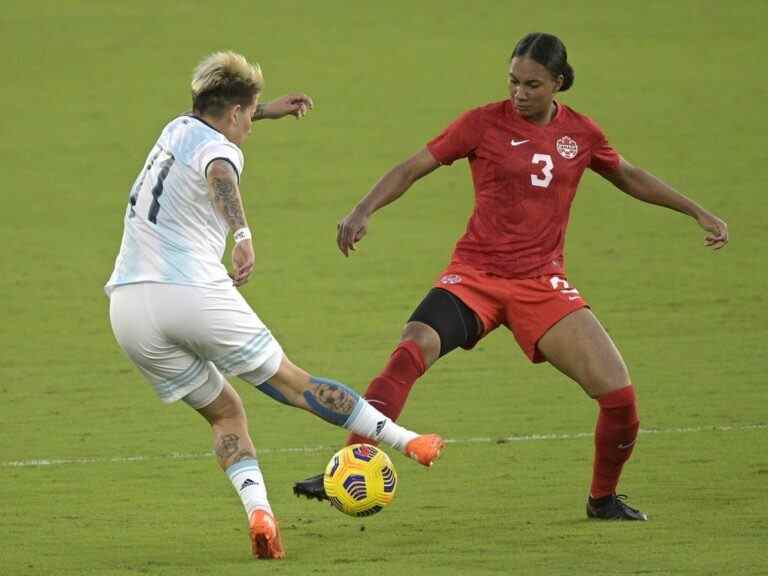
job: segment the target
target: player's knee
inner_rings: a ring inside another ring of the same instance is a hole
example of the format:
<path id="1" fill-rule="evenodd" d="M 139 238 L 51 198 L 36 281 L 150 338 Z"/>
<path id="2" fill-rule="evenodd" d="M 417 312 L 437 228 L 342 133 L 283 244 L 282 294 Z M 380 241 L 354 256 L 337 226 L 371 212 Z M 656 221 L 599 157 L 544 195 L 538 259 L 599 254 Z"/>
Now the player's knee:
<path id="1" fill-rule="evenodd" d="M 618 361 L 606 366 L 595 367 L 589 371 L 589 383 L 592 397 L 599 397 L 631 385 L 629 373 L 626 366 L 622 361 Z"/>
<path id="2" fill-rule="evenodd" d="M 477 314 L 460 299 L 452 293 L 440 288 L 433 288 L 425 297 L 410 317 L 406 330 L 407 336 L 417 342 L 425 353 L 425 359 L 430 364 L 438 358 L 461 346 L 465 347 L 475 342 L 479 334 L 479 327 Z"/>
<path id="3" fill-rule="evenodd" d="M 214 427 L 227 422 L 236 421 L 244 421 L 246 418 L 244 406 L 240 397 L 231 385 L 226 384 L 223 388 L 218 397 L 210 404 L 199 411 L 210 423 Z"/>
<path id="4" fill-rule="evenodd" d="M 441 347 L 441 340 L 438 332 L 430 326 L 418 321 L 412 321 L 407 323 L 401 335 L 401 342 L 409 340 L 414 342 L 420 349 L 425 362 L 429 366 L 435 362 L 440 355 Z"/>

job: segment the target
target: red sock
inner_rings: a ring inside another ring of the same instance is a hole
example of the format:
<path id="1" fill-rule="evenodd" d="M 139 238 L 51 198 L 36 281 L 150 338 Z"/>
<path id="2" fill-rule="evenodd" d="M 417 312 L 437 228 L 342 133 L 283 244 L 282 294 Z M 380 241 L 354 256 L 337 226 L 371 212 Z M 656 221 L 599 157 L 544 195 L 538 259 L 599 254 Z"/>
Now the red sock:
<path id="1" fill-rule="evenodd" d="M 395 421 L 400 415 L 413 384 L 426 370 L 426 364 L 420 348 L 413 340 L 407 340 L 400 343 L 392 354 L 389 361 L 382 372 L 371 381 L 364 395 L 365 399 L 385 415 Z M 369 439 L 352 433 L 348 438 L 347 445 L 358 443 L 377 444 Z"/>
<path id="2" fill-rule="evenodd" d="M 592 498 L 598 498 L 614 494 L 624 464 L 631 456 L 639 427 L 634 387 L 630 385 L 602 396 L 598 400 L 600 410 L 595 433 L 595 454 L 591 492 Z"/>

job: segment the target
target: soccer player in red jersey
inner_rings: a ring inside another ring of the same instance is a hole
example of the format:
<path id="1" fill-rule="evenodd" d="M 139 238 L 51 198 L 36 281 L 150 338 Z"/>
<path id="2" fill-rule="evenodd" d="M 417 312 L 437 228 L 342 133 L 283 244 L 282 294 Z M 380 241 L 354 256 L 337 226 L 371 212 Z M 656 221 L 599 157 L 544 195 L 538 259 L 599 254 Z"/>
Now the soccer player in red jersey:
<path id="1" fill-rule="evenodd" d="M 597 519 L 646 520 L 647 515 L 627 505 L 615 492 L 623 466 L 632 453 L 639 426 L 634 387 L 618 349 L 579 293 L 567 280 L 562 252 L 571 204 L 584 169 L 591 168 L 626 193 L 642 201 L 670 208 L 693 217 L 706 232 L 706 245 L 719 250 L 729 241 L 726 223 L 646 171 L 629 163 L 609 144 L 600 128 L 589 118 L 556 101 L 554 95 L 571 87 L 575 79 L 563 43 L 554 35 L 535 33 L 525 36 L 515 47 L 509 66 L 509 99 L 467 111 L 412 157 L 390 170 L 338 225 L 337 244 L 346 257 L 366 233 L 371 214 L 402 196 L 414 182 L 440 167 L 465 157 L 469 161 L 475 192 L 475 206 L 464 235 L 458 241 L 451 262 L 411 316 L 384 370 L 370 384 L 364 396 L 393 420 L 399 416 L 413 383 L 440 357 L 458 347 L 469 349 L 501 324 L 511 330 L 520 347 L 532 362 L 546 361 L 578 383 L 599 404 L 592 480 L 586 514 Z M 321 474 L 294 485 L 295 494 L 324 499 Z M 368 440 L 352 434 L 348 443 Z"/>

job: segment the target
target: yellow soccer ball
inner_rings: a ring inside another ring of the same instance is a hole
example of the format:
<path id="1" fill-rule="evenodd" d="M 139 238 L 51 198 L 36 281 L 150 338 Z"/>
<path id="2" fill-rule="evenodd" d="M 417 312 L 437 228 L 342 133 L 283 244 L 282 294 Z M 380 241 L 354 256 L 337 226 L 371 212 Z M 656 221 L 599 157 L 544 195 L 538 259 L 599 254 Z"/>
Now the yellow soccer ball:
<path id="1" fill-rule="evenodd" d="M 346 514 L 357 517 L 369 516 L 378 513 L 393 500 L 398 482 L 396 471 L 389 457 L 379 448 L 366 444 L 354 444 L 339 450 L 330 460 L 324 472 L 324 488 L 332 505 Z"/>

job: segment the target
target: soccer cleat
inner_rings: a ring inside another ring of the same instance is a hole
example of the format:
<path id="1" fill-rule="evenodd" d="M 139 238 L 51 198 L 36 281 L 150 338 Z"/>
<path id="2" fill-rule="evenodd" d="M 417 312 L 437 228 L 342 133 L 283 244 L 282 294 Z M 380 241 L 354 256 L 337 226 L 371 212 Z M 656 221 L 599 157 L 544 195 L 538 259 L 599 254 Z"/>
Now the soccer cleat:
<path id="1" fill-rule="evenodd" d="M 310 499 L 316 499 L 319 501 L 328 500 L 328 497 L 325 491 L 324 484 L 324 474 L 321 473 L 298 482 L 294 483 L 293 492 L 297 497 L 304 496 Z"/>
<path id="2" fill-rule="evenodd" d="M 434 461 L 440 457 L 441 450 L 444 446 L 444 441 L 439 435 L 433 434 L 428 434 L 416 437 L 408 443 L 405 450 L 405 454 L 411 458 L 417 461 L 424 466 L 431 467 Z"/>
<path id="3" fill-rule="evenodd" d="M 624 503 L 628 496 L 622 494 L 620 495 L 611 495 L 596 499 L 589 497 L 587 502 L 586 511 L 588 517 L 593 519 L 610 520 L 645 521 L 649 520 L 646 514 Z"/>
<path id="4" fill-rule="evenodd" d="M 279 528 L 276 521 L 271 514 L 263 510 L 257 509 L 252 512 L 250 518 L 250 534 L 253 556 L 259 559 L 283 559 L 285 555 L 280 536 Z"/>

